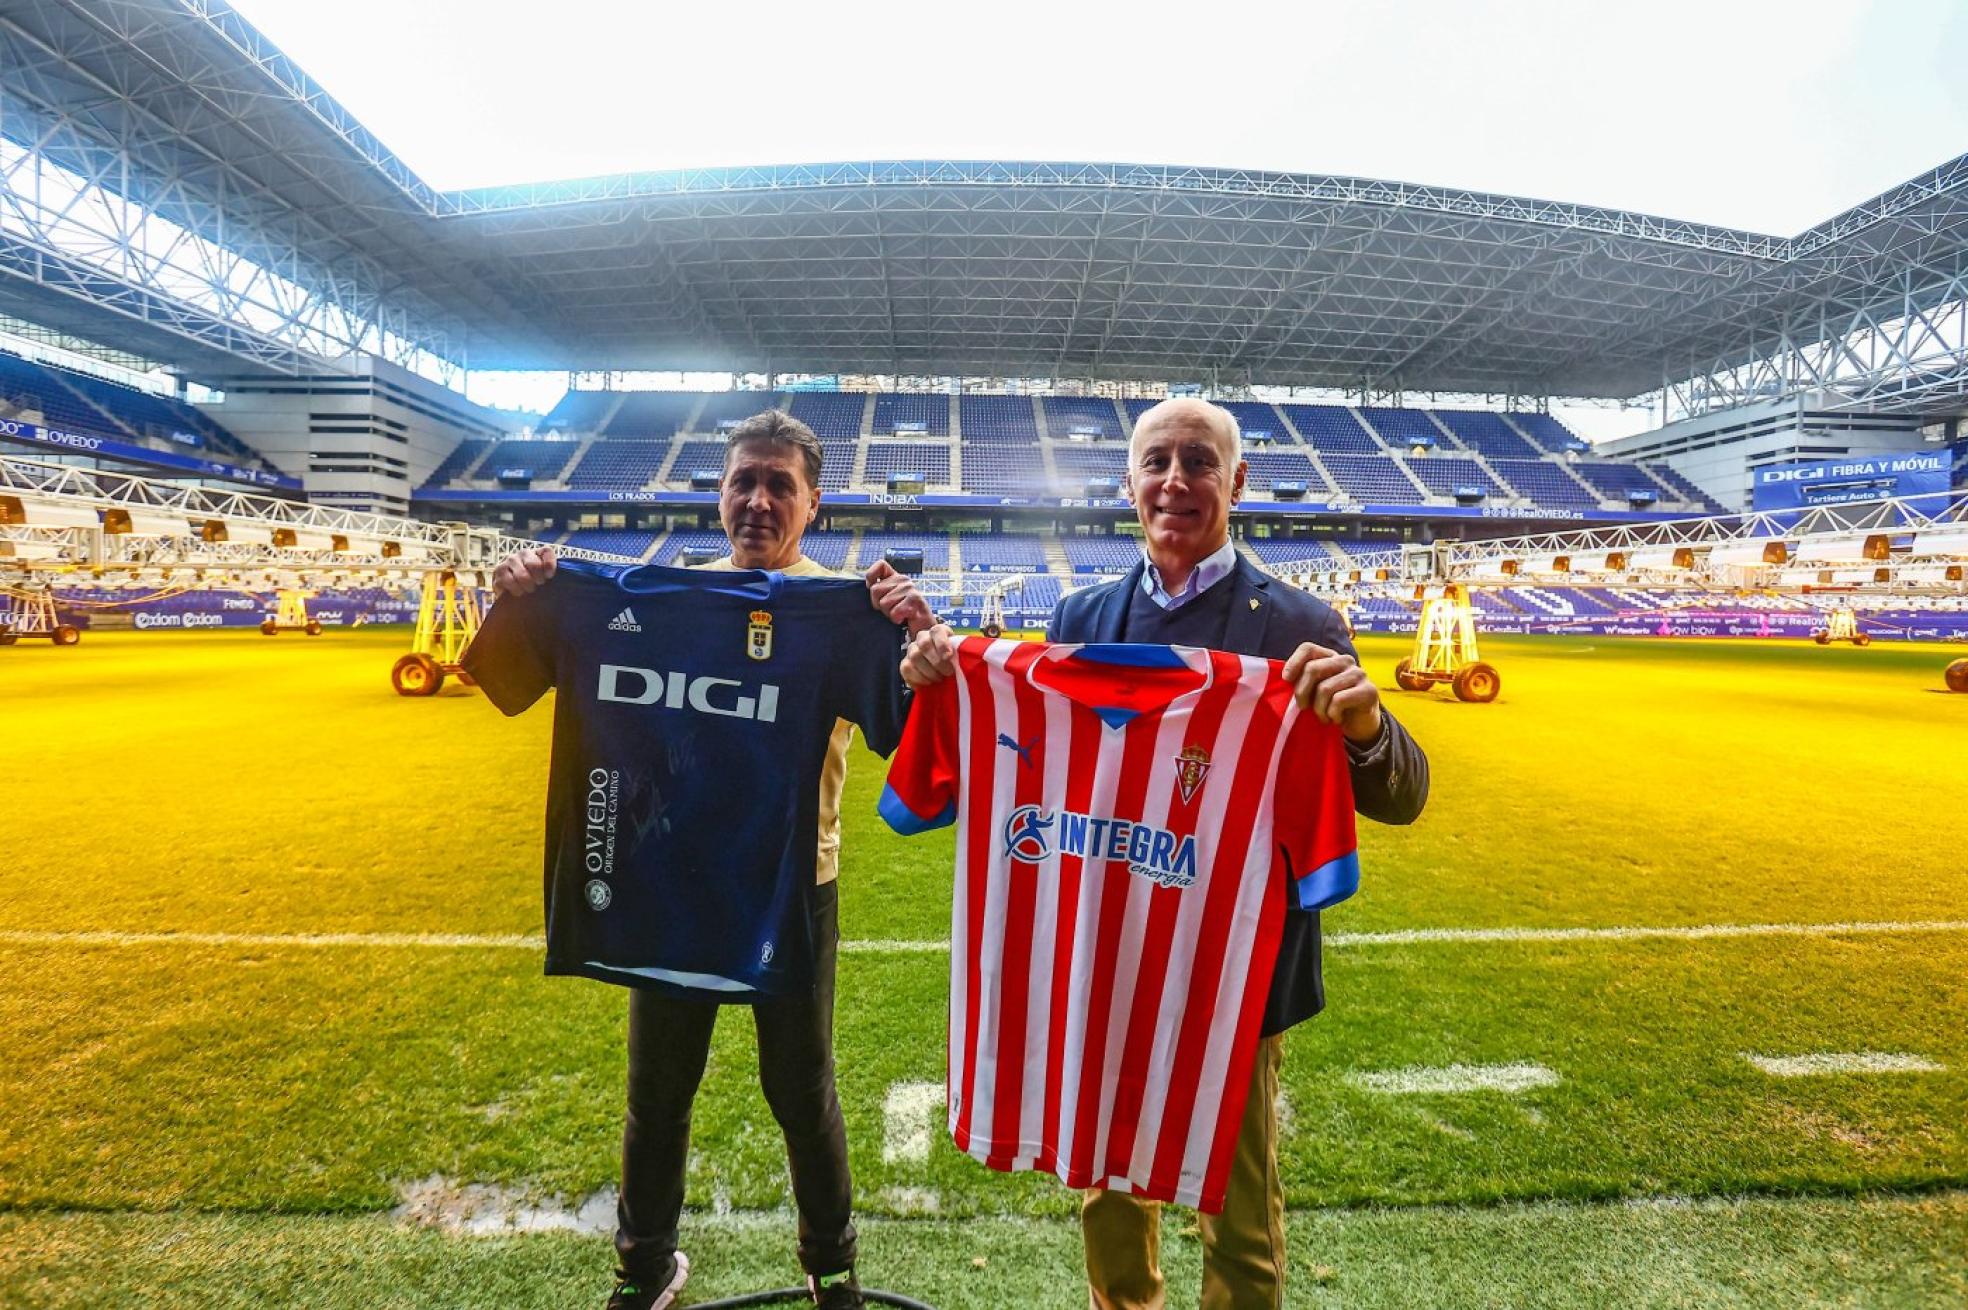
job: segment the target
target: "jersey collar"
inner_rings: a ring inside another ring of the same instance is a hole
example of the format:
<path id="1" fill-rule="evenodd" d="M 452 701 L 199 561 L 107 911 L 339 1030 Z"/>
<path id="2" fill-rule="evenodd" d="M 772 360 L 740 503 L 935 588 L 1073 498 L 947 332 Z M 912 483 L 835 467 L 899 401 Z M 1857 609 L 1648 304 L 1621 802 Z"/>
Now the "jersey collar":
<path id="1" fill-rule="evenodd" d="M 1064 697 L 1093 711 L 1110 728 L 1123 728 L 1141 715 L 1159 713 L 1202 694 L 1214 681 L 1214 665 L 1209 651 L 1198 648 L 1129 643 L 1048 646 L 1028 666 L 1025 677 L 1038 689 Z"/>

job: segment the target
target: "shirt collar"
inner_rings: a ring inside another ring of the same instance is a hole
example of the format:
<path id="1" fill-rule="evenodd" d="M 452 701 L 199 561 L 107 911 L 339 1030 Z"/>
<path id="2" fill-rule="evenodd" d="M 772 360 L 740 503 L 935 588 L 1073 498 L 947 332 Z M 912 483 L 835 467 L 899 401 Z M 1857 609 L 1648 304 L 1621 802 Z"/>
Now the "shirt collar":
<path id="1" fill-rule="evenodd" d="M 1144 593 L 1162 609 L 1172 610 L 1192 600 L 1234 570 L 1236 558 L 1234 542 L 1226 540 L 1224 545 L 1196 565 L 1183 586 L 1172 595 L 1164 588 L 1159 570 L 1150 558 L 1145 560 L 1142 585 Z"/>

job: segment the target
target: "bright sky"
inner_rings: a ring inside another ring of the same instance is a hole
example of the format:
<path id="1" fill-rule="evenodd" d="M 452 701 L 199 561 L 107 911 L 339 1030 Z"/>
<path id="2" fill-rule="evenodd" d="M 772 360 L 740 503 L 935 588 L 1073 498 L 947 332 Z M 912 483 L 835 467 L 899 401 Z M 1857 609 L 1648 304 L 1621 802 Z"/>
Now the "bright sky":
<path id="1" fill-rule="evenodd" d="M 1451 0 L 1406 4 L 1216 1 L 1196 9 L 1005 0 L 992 6 L 909 3 L 667 4 L 636 0 L 232 0 L 431 184 L 446 189 L 677 167 L 917 157 L 1063 159 L 1238 166 L 1364 176 L 1596 204 L 1791 235 L 1968 149 L 1968 7 L 1957 0 L 1665 0 L 1616 6 L 1579 0 Z"/>

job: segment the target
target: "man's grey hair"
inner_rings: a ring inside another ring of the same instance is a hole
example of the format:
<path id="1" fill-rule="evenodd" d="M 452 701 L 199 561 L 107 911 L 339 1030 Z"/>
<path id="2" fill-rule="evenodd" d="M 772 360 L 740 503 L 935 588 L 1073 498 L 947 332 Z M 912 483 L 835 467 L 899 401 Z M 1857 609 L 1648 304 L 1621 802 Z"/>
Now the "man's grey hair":
<path id="1" fill-rule="evenodd" d="M 1196 397 L 1173 397 L 1162 401 L 1143 412 L 1135 421 L 1135 433 L 1139 433 L 1145 424 L 1180 418 L 1199 418 L 1221 437 L 1227 437 L 1230 451 L 1229 467 L 1233 468 L 1243 460 L 1241 427 L 1235 414 L 1220 406 Z M 1130 440 L 1130 465 L 1133 458 L 1133 442 Z"/>

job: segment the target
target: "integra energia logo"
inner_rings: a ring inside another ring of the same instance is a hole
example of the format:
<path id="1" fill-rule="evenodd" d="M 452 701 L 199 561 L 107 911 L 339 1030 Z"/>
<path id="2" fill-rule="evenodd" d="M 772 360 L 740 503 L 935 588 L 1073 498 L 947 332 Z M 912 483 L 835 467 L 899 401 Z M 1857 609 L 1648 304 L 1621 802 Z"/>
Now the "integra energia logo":
<path id="1" fill-rule="evenodd" d="M 1008 816 L 1002 832 L 1006 856 L 1014 862 L 1038 864 L 1056 854 L 1088 860 L 1126 861 L 1130 874 L 1152 880 L 1160 886 L 1188 887 L 1194 883 L 1197 872 L 1196 837 L 1134 821 L 1094 816 L 1072 811 L 1051 812 L 1029 803 L 1018 807 Z"/>

